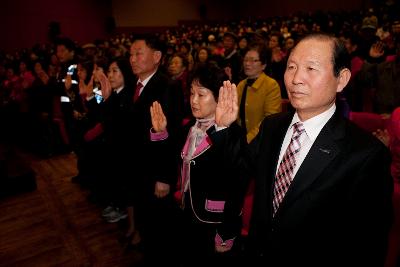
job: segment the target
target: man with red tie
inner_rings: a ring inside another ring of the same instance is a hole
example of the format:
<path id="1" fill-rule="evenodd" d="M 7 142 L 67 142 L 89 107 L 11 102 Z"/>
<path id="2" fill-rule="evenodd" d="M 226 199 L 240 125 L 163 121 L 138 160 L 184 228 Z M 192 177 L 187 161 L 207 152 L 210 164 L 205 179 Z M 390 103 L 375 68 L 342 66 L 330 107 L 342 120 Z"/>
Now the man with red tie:
<path id="1" fill-rule="evenodd" d="M 171 242 L 173 238 L 174 201 L 171 193 L 176 183 L 176 179 L 171 180 L 154 168 L 152 156 L 150 152 L 150 130 L 152 126 L 150 112 L 150 107 L 154 101 L 158 101 L 162 106 L 168 120 L 168 130 L 170 137 L 171 149 L 179 149 L 175 143 L 183 117 L 183 96 L 181 88 L 165 74 L 159 68 L 163 53 L 163 43 L 155 36 L 151 35 L 135 36 L 130 49 L 130 61 L 133 73 L 138 77 L 134 94 L 134 102 L 132 108 L 132 123 L 134 127 L 132 134 L 132 176 L 137 186 L 132 191 L 133 202 L 137 212 L 135 216 L 139 222 L 140 231 L 142 235 L 145 252 L 145 259 L 149 266 L 153 266 L 154 261 L 167 262 L 172 259 L 172 247 Z M 164 159 L 167 161 L 177 165 L 177 159 Z"/>

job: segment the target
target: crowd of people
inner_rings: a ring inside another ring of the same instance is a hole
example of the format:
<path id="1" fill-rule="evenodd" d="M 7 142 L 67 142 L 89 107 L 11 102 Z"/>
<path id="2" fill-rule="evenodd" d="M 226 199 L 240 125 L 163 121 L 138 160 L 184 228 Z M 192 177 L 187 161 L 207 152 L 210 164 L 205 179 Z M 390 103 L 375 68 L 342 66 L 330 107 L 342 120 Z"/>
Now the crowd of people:
<path id="1" fill-rule="evenodd" d="M 127 218 L 128 226 L 121 241 L 127 248 L 144 250 L 146 267 L 168 263 L 172 266 L 206 266 L 231 264 L 243 259 L 253 265 L 290 266 L 296 265 L 315 266 L 384 266 L 388 234 L 393 216 L 391 200 L 394 180 L 399 182 L 397 116 L 400 98 L 400 21 L 393 10 L 383 8 L 378 10 L 361 11 L 361 21 L 352 13 L 304 15 L 273 19 L 187 26 L 157 34 L 121 34 L 106 41 L 98 41 L 80 46 L 67 37 L 60 37 L 54 44 L 41 45 L 11 54 L 0 54 L 0 116 L 5 126 L 1 136 L 3 141 L 21 144 L 44 157 L 73 151 L 76 155 L 79 174 L 72 181 L 91 191 L 90 200 L 103 207 L 102 217 L 111 224 Z M 375 137 L 358 129 L 346 119 L 351 111 L 372 112 L 391 119 L 393 131 L 377 130 Z M 243 200 L 250 184 L 254 185 L 254 202 L 249 234 L 245 239 L 241 236 Z"/>

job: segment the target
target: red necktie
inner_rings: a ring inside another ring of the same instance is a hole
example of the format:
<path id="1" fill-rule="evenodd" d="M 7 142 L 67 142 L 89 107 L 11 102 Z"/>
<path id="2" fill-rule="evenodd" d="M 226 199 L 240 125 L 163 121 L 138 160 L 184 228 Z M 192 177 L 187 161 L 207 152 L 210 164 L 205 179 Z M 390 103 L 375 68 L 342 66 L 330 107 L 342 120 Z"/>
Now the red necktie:
<path id="1" fill-rule="evenodd" d="M 134 102 L 136 102 L 140 95 L 140 91 L 143 87 L 143 84 L 140 82 L 138 82 L 136 86 L 134 97 Z"/>
<path id="2" fill-rule="evenodd" d="M 291 141 L 284 155 L 283 156 L 276 175 L 275 180 L 274 190 L 273 207 L 273 214 L 274 216 L 287 191 L 293 179 L 293 171 L 296 165 L 296 155 L 301 149 L 300 137 L 305 131 L 302 122 L 298 122 L 293 125 L 293 134 L 291 138 Z"/>

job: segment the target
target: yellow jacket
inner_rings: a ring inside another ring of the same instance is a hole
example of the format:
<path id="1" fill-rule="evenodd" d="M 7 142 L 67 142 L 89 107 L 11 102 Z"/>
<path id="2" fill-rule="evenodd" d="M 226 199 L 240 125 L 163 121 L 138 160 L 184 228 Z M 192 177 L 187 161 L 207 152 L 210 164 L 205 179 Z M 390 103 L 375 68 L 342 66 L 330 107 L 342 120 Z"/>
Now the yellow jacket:
<path id="1" fill-rule="evenodd" d="M 280 87 L 277 81 L 263 73 L 257 78 L 257 79 L 251 87 L 247 89 L 245 108 L 246 125 L 247 133 L 247 141 L 250 142 L 258 133 L 260 124 L 265 117 L 272 114 L 281 112 L 281 96 Z M 237 85 L 238 97 L 239 104 L 248 79 L 244 79 Z M 241 126 L 242 124 L 239 117 L 238 122 Z"/>

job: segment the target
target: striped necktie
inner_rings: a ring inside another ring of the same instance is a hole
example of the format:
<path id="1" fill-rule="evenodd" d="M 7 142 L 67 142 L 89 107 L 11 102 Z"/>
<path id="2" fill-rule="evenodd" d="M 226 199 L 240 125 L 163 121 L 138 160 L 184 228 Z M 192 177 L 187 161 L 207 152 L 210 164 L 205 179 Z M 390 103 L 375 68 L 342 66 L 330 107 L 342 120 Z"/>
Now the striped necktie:
<path id="1" fill-rule="evenodd" d="M 300 137 L 305 131 L 302 122 L 298 122 L 293 125 L 293 134 L 289 145 L 283 156 L 278 169 L 275 179 L 273 205 L 273 214 L 274 216 L 279 207 L 293 179 L 293 171 L 296 165 L 296 157 L 301 148 Z"/>

